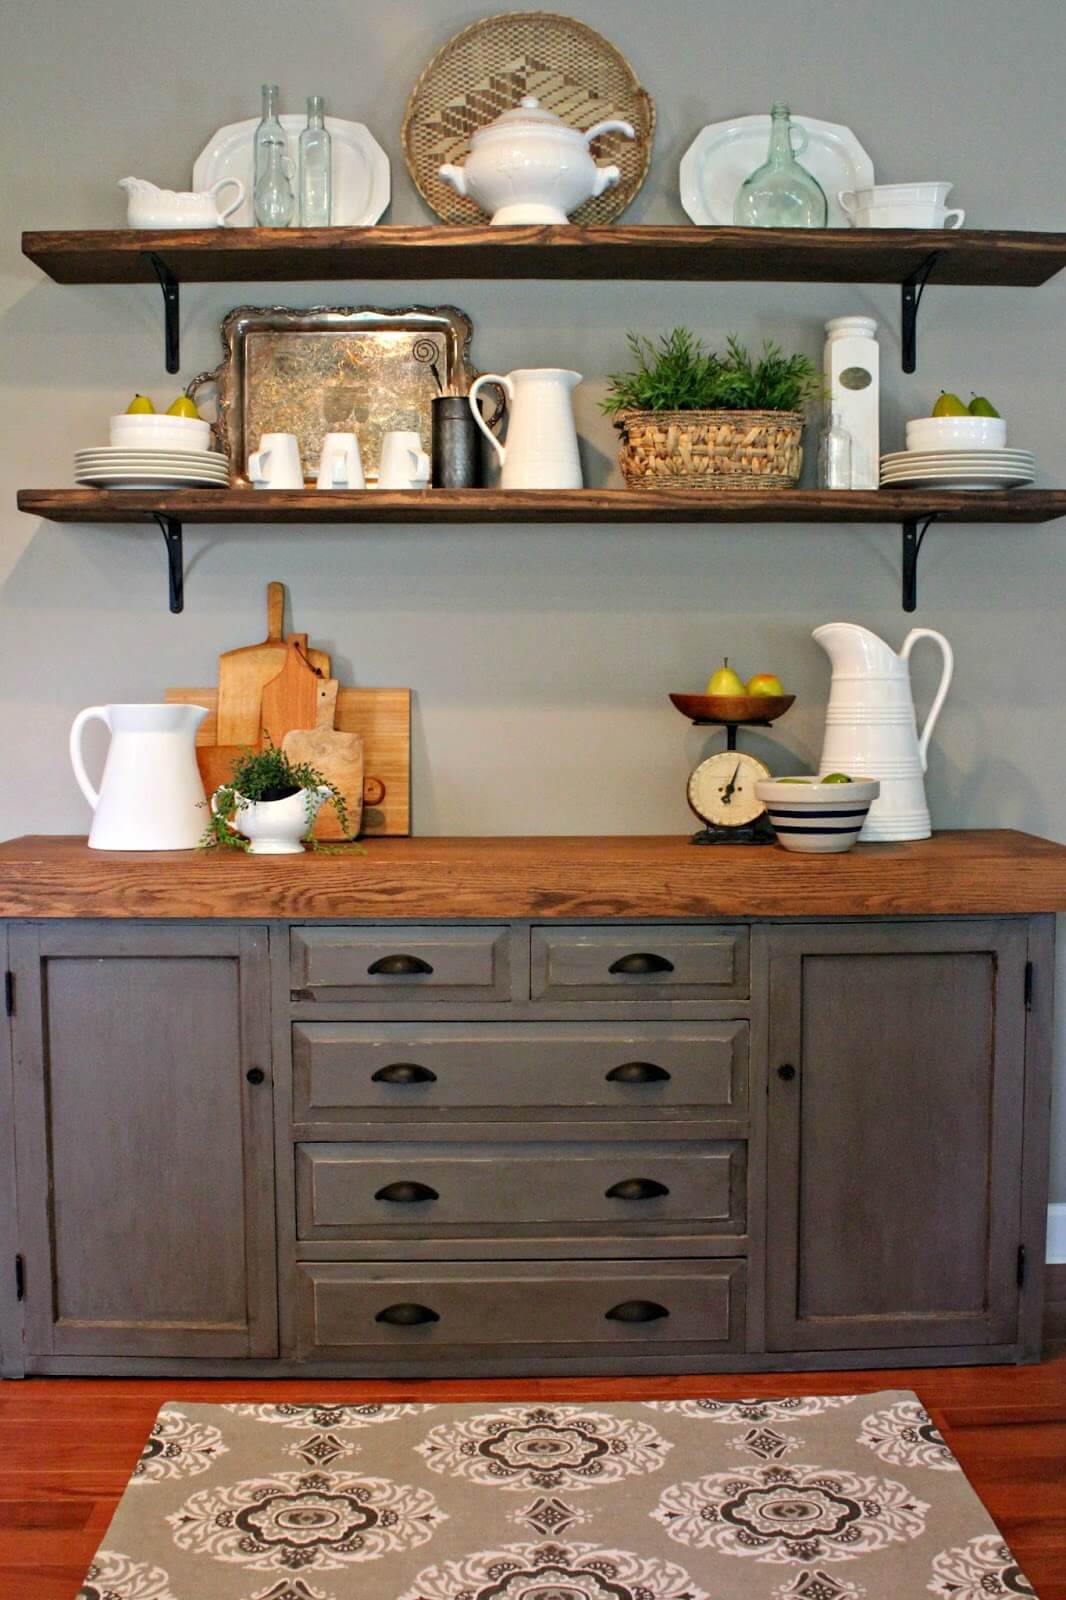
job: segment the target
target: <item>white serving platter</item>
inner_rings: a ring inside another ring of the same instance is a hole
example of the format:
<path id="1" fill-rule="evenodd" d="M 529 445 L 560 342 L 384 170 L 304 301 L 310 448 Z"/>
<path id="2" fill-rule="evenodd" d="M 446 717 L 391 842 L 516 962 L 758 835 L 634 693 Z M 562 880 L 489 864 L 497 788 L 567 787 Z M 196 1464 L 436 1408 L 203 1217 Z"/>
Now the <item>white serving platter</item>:
<path id="1" fill-rule="evenodd" d="M 767 158 L 772 117 L 764 113 L 705 125 L 683 156 L 680 166 L 680 193 L 682 205 L 691 220 L 700 225 L 733 226 L 734 200 L 741 185 Z M 850 128 L 801 115 L 793 115 L 792 122 L 806 131 L 809 143 L 796 159 L 816 178 L 827 196 L 829 228 L 846 228 L 852 225 L 836 199 L 839 191 L 871 188 L 874 183 L 874 164 Z"/>
<path id="2" fill-rule="evenodd" d="M 388 156 L 364 124 L 327 116 L 324 123 L 332 138 L 332 226 L 370 226 L 379 220 L 389 204 L 391 189 L 391 170 Z M 253 138 L 260 119 L 252 118 L 219 128 L 197 158 L 192 173 L 192 189 L 202 192 L 224 177 L 236 177 L 245 185 L 245 199 L 223 226 L 255 226 L 252 198 L 253 160 Z M 288 141 L 288 154 L 295 164 L 298 159 L 298 139 L 306 124 L 305 115 L 288 113 L 279 117 Z"/>

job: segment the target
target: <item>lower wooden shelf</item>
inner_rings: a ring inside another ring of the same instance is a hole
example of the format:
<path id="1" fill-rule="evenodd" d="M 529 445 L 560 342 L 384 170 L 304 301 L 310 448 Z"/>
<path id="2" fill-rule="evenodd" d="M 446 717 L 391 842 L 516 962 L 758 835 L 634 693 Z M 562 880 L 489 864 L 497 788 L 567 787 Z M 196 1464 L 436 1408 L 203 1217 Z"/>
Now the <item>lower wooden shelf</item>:
<path id="1" fill-rule="evenodd" d="M 357 525 L 499 523 L 586 523 L 611 524 L 702 523 L 901 523 L 903 536 L 903 608 L 915 610 L 917 558 L 930 523 L 1038 523 L 1066 516 L 1066 490 L 957 491 L 906 489 L 839 491 L 800 489 L 770 492 L 634 491 L 611 489 L 550 491 L 454 490 L 402 491 L 259 491 L 250 489 L 106 490 L 101 489 L 19 490 L 16 503 L 21 511 L 55 522 L 157 524 L 166 538 L 170 573 L 170 608 L 175 612 L 183 609 L 182 530 L 185 524 L 334 524 Z"/>

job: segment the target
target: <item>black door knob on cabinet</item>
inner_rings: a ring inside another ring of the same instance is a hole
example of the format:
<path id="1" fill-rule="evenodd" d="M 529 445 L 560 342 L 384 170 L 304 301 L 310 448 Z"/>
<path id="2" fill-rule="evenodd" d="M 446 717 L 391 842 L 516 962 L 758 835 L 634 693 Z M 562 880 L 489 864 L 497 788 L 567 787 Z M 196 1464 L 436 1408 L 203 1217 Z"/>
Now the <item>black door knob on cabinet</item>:
<path id="1" fill-rule="evenodd" d="M 779 1078 L 785 1081 L 791 1081 L 797 1076 L 797 1068 L 792 1063 L 785 1063 L 778 1066 L 776 1070 Z"/>
<path id="2" fill-rule="evenodd" d="M 416 956 L 404 952 L 379 958 L 368 966 L 368 975 L 401 976 L 428 975 L 434 970 L 431 964 Z"/>
<path id="3" fill-rule="evenodd" d="M 668 1317 L 670 1313 L 667 1308 L 656 1302 L 645 1300 L 630 1300 L 619 1303 L 605 1313 L 605 1319 L 630 1324 L 650 1322 Z"/>
<path id="4" fill-rule="evenodd" d="M 648 952 L 636 952 L 619 958 L 609 966 L 609 973 L 619 975 L 637 975 L 673 972 L 674 964 L 667 958 L 657 954 Z"/>
<path id="5" fill-rule="evenodd" d="M 438 1081 L 433 1071 L 417 1063 L 399 1062 L 384 1066 L 372 1074 L 372 1081 L 394 1085 L 407 1086 Z"/>
<path id="6" fill-rule="evenodd" d="M 375 1317 L 376 1322 L 399 1327 L 409 1327 L 438 1322 L 441 1317 L 429 1307 L 415 1303 L 396 1303 L 381 1310 Z"/>
<path id="7" fill-rule="evenodd" d="M 392 1203 L 403 1204 L 418 1203 L 439 1199 L 438 1191 L 427 1185 L 416 1181 L 395 1181 L 381 1188 L 375 1195 L 376 1200 Z"/>
<path id="8" fill-rule="evenodd" d="M 265 1080 L 265 1073 L 263 1069 L 259 1067 L 251 1067 L 246 1073 L 246 1078 L 249 1083 L 253 1085 L 257 1085 L 262 1084 Z"/>
<path id="9" fill-rule="evenodd" d="M 657 1180 L 641 1178 L 618 1181 L 605 1191 L 605 1197 L 620 1199 L 626 1201 L 641 1201 L 668 1195 L 669 1188 Z"/>
<path id="10" fill-rule="evenodd" d="M 633 1061 L 620 1064 L 606 1073 L 606 1081 L 634 1085 L 668 1081 L 672 1075 L 666 1070 L 656 1064 L 642 1061 Z"/>

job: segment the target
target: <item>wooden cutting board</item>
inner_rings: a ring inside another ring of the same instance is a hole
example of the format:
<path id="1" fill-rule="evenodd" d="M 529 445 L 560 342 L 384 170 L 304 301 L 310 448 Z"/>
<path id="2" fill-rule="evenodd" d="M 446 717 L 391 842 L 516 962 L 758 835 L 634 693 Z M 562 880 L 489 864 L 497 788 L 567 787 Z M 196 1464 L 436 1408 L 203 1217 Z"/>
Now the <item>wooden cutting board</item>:
<path id="1" fill-rule="evenodd" d="M 257 743 L 266 744 L 268 740 L 280 748 L 289 731 L 315 729 L 320 679 L 305 655 L 306 639 L 293 634 L 286 643 L 282 669 L 263 686 L 261 696 L 261 715 L 260 728 L 257 732 Z"/>
<path id="2" fill-rule="evenodd" d="M 314 728 L 293 730 L 286 734 L 282 748 L 293 763 L 310 763 L 340 793 L 346 805 L 349 827 L 345 831 L 333 806 L 327 805 L 320 810 L 314 828 L 314 836 L 321 840 L 338 840 L 357 837 L 360 832 L 364 793 L 364 754 L 362 737 L 357 734 L 338 731 L 334 726 L 338 689 L 337 679 L 319 681 L 317 693 L 317 720 Z"/>
<path id="3" fill-rule="evenodd" d="M 271 581 L 267 589 L 267 636 L 261 643 L 237 648 L 223 653 L 219 659 L 218 744 L 254 747 L 259 741 L 262 691 L 267 683 L 278 675 L 286 665 L 288 640 L 283 637 L 285 591 L 283 583 Z M 310 662 L 328 678 L 330 670 L 329 657 L 320 652 L 308 652 Z M 307 635 L 302 635 L 305 648 Z"/>
<path id="4" fill-rule="evenodd" d="M 410 690 L 406 688 L 339 688 L 334 726 L 340 731 L 361 734 L 364 744 L 364 805 L 363 831 L 365 836 L 407 836 L 411 833 L 410 782 Z M 216 746 L 218 688 L 194 688 L 179 687 L 165 690 L 165 702 L 206 706 L 209 712 L 196 733 L 196 752 L 208 793 L 219 786 L 210 780 L 216 764 L 211 748 Z M 224 782 L 232 768 L 229 761 L 221 778 Z"/>

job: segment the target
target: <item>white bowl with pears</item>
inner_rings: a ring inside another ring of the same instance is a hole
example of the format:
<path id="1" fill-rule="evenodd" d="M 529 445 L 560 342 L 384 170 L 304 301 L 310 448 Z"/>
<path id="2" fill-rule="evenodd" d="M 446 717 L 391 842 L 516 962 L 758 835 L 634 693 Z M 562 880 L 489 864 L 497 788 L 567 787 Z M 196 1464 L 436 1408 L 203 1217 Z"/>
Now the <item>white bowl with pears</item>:
<path id="1" fill-rule="evenodd" d="M 906 443 L 908 451 L 979 451 L 1005 449 L 1007 440 L 1006 422 L 987 398 L 975 394 L 967 406 L 955 393 L 941 391 L 930 416 L 913 419 L 906 423 Z"/>
<path id="2" fill-rule="evenodd" d="M 138 393 L 134 397 L 127 411 L 109 418 L 110 445 L 117 448 L 191 452 L 210 451 L 212 431 L 210 424 L 199 417 L 194 403 L 184 394 L 179 395 L 165 413 L 156 413 L 151 399 Z"/>

